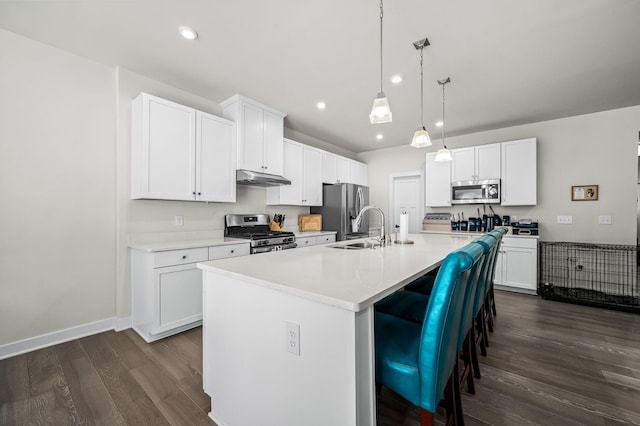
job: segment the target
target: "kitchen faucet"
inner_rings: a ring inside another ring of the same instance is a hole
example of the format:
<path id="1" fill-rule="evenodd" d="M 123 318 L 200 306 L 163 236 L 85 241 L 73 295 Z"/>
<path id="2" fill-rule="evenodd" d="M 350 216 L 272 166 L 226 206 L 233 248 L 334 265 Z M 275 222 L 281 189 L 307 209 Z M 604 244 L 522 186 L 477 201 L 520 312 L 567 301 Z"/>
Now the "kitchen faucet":
<path id="1" fill-rule="evenodd" d="M 381 227 L 379 241 L 381 247 L 386 245 L 391 240 L 388 236 L 385 231 L 385 217 L 383 212 L 380 208 L 370 205 L 364 207 L 358 214 L 354 220 L 352 226 L 354 232 L 357 232 L 361 224 L 362 218 L 364 213 L 369 210 L 374 210 L 378 212 L 380 216 L 381 220 Z"/>

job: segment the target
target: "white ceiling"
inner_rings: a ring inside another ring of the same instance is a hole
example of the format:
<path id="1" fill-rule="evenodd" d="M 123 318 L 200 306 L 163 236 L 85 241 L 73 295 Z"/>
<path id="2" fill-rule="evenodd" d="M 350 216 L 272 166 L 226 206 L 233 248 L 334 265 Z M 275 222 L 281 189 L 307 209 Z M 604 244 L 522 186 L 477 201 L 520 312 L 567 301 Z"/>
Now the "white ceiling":
<path id="1" fill-rule="evenodd" d="M 441 134 L 434 124 L 442 116 L 442 91 L 436 80 L 449 76 L 453 82 L 446 87 L 446 135 L 461 134 L 640 104 L 640 0 L 439 0 L 386 0 L 384 6 L 384 89 L 392 107 L 394 123 L 370 125 L 368 115 L 379 84 L 379 2 L 375 0 L 333 0 L 313 1 L 291 0 L 147 0 L 0 1 L 0 27 L 112 66 L 118 65 L 219 102 L 238 92 L 287 113 L 286 127 L 356 152 L 408 144 L 420 121 L 419 56 L 412 43 L 427 36 L 432 45 L 424 49 L 425 124 L 435 141 Z M 198 30 L 200 38 L 192 43 L 178 37 L 177 27 L 186 24 Z M 399 73 L 405 80 L 397 87 L 388 82 L 391 75 Z M 321 99 L 328 105 L 322 113 L 314 105 Z M 384 141 L 375 140 L 378 133 L 384 134 Z"/>

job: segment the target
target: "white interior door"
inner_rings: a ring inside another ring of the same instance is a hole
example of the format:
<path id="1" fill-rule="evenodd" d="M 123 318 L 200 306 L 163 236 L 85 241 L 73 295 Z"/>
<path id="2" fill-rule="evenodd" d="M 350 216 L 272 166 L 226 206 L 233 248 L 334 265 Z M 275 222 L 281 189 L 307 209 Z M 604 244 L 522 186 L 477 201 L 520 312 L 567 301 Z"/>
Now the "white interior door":
<path id="1" fill-rule="evenodd" d="M 421 184 L 422 181 L 420 172 L 412 172 L 405 174 L 396 174 L 391 176 L 391 182 L 390 186 L 391 190 L 390 196 L 391 200 L 391 212 L 392 212 L 390 233 L 394 233 L 396 229 L 395 226 L 399 225 L 401 212 L 406 212 L 409 217 L 409 233 L 419 233 L 422 229 L 423 206 L 422 197 L 423 192 Z"/>

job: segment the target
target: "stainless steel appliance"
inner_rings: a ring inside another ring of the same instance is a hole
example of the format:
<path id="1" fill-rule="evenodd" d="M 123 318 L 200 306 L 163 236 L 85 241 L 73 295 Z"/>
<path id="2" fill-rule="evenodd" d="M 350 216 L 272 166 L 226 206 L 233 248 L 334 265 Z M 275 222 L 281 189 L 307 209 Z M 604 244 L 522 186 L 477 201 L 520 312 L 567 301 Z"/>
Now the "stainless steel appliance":
<path id="1" fill-rule="evenodd" d="M 451 182 L 451 204 L 500 204 L 501 200 L 500 179 L 491 179 L 487 180 Z"/>
<path id="2" fill-rule="evenodd" d="M 356 233 L 353 229 L 353 222 L 362 209 L 369 204 L 369 187 L 352 184 L 335 184 L 323 186 L 323 206 L 310 208 L 310 213 L 322 215 L 322 226 L 324 231 L 336 231 L 336 241 L 360 238 L 369 236 L 369 220 L 367 215 L 363 217 Z"/>
<path id="3" fill-rule="evenodd" d="M 294 233 L 286 231 L 271 231 L 270 226 L 271 221 L 269 215 L 263 214 L 243 215 L 233 214 L 229 214 L 225 216 L 225 228 L 224 235 L 230 237 L 248 239 L 250 240 L 250 254 L 253 254 L 293 248 L 297 247 Z"/>

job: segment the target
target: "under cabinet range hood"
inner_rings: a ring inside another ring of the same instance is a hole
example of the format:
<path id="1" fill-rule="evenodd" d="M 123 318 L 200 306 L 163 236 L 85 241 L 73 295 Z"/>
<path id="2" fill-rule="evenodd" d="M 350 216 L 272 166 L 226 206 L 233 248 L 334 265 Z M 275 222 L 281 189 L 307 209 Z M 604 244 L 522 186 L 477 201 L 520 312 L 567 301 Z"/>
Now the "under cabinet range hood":
<path id="1" fill-rule="evenodd" d="M 291 185 L 291 181 L 282 176 L 247 170 L 239 169 L 236 172 L 236 178 L 237 184 L 260 186 L 266 187 L 273 186 Z"/>

